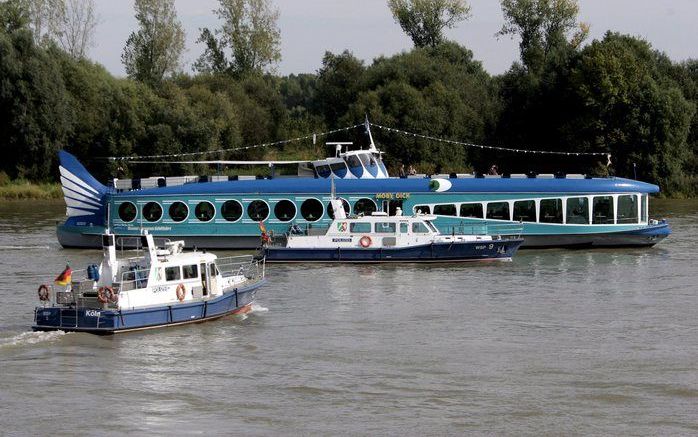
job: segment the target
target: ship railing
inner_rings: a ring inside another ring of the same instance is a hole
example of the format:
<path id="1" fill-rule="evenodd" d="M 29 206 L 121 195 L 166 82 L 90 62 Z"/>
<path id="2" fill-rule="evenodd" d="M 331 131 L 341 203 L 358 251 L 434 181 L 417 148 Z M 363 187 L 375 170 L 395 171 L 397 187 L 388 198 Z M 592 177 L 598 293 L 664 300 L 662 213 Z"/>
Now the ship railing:
<path id="1" fill-rule="evenodd" d="M 462 224 L 449 226 L 440 228 L 444 234 L 459 235 L 488 235 L 502 238 L 506 237 L 513 238 L 519 238 L 523 232 L 523 223 L 511 223 L 491 224 L 483 223 L 481 224 Z"/>
<path id="2" fill-rule="evenodd" d="M 250 280 L 257 280 L 263 278 L 265 274 L 265 259 L 263 258 L 259 259 L 252 255 L 244 255 L 240 256 L 233 256 L 216 259 L 216 265 L 222 276 L 243 276 Z"/>

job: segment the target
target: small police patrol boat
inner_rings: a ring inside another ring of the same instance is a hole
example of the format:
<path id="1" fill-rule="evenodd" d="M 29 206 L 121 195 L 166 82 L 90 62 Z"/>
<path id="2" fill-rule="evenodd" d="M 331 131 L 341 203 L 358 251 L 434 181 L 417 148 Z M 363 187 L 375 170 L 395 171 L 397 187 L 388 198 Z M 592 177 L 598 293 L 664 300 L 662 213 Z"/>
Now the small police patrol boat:
<path id="1" fill-rule="evenodd" d="M 38 292 L 43 305 L 35 308 L 33 331 L 58 330 L 88 332 L 98 334 L 109 334 L 205 321 L 231 314 L 249 313 L 257 290 L 265 281 L 265 260 L 248 257 L 217 258 L 215 254 L 197 251 L 183 253 L 184 243 L 180 241 L 166 242 L 163 250 L 155 246 L 153 236 L 146 233 L 140 237 L 144 256 L 116 259 L 115 235 L 106 232 L 102 237 L 104 258 L 100 265 L 88 266 L 86 279 L 74 281 L 68 267 L 68 279 L 62 279 L 67 286 L 65 290 L 53 292 L 47 284 L 40 286 Z"/>
<path id="2" fill-rule="evenodd" d="M 510 260 L 524 240 L 517 235 L 482 235 L 460 233 L 442 234 L 433 223 L 435 216 L 418 213 L 412 216 L 403 216 L 399 208 L 392 217 L 385 212 L 375 212 L 369 216 L 347 217 L 341 199 L 332 199 L 331 204 L 335 216 L 329 228 L 320 231 L 310 228 L 304 231 L 297 227 L 293 228 L 284 236 L 285 244 L 279 245 L 274 244 L 275 239 L 262 232 L 263 245 L 261 251 L 268 262 L 446 262 L 467 261 Z"/>

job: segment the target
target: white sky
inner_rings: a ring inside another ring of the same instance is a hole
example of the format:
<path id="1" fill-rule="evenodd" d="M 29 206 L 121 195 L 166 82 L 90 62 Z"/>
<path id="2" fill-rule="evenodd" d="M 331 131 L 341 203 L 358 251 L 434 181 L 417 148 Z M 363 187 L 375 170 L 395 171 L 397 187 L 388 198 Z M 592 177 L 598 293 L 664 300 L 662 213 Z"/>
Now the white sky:
<path id="1" fill-rule="evenodd" d="M 276 70 L 281 74 L 315 72 L 320 66 L 324 51 L 340 52 L 347 48 L 368 64 L 377 56 L 394 54 L 411 48 L 412 43 L 393 20 L 385 0 L 272 0 L 280 10 L 279 26 L 282 40 L 282 60 Z M 655 48 L 665 52 L 675 61 L 698 57 L 698 0 L 580 0 L 580 20 L 591 24 L 591 38 L 600 38 L 608 29 L 646 38 Z M 499 0 L 470 0 L 473 17 L 447 33 L 447 37 L 468 47 L 491 74 L 498 74 L 507 70 L 518 57 L 518 41 L 493 36 L 504 23 Z M 95 0 L 100 21 L 96 31 L 94 47 L 90 50 L 90 58 L 104 65 L 114 75 L 125 75 L 120 57 L 126 40 L 136 26 L 132 0 Z M 218 22 L 212 11 L 217 7 L 217 0 L 175 0 L 178 16 L 184 27 L 187 39 L 187 50 L 183 57 L 183 71 L 192 72 L 191 65 L 204 49 L 195 43 L 201 27 L 217 28 Z"/>

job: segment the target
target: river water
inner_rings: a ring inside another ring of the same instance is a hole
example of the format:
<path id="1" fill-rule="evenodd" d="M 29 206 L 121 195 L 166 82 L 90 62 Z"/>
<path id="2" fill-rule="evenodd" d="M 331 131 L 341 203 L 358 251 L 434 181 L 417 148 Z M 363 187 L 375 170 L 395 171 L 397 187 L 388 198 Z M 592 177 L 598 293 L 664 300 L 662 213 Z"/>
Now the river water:
<path id="1" fill-rule="evenodd" d="M 511 263 L 480 265 L 392 266 L 268 266 L 269 285 L 260 290 L 254 312 L 202 324 L 108 337 L 83 334 L 29 333 L 38 284 L 58 275 L 68 261 L 77 269 L 100 258 L 100 251 L 62 250 L 55 241 L 54 226 L 64 212 L 62 203 L 30 202 L 0 203 L 0 434 L 97 434 L 376 435 L 510 434 L 547 435 L 695 435 L 698 431 L 698 271 L 695 258 L 698 241 L 698 201 L 654 201 L 653 216 L 669 217 L 675 234 L 654 248 L 622 250 L 563 250 L 521 251 Z"/>

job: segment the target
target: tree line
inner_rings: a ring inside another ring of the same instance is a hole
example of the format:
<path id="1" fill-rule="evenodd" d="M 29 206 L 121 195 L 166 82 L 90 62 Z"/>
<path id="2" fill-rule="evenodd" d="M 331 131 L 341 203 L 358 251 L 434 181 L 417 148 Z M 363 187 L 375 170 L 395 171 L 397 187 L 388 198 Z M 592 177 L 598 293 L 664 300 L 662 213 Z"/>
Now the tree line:
<path id="1" fill-rule="evenodd" d="M 512 37 L 520 40 L 520 57 L 504 75 L 490 75 L 463 44 L 445 39 L 444 31 L 468 20 L 472 11 L 465 0 L 387 0 L 395 21 L 413 41 L 414 49 L 390 56 L 381 56 L 367 65 L 348 51 L 324 54 L 321 68 L 313 74 L 277 75 L 274 68 L 280 59 L 279 13 L 270 0 L 219 0 L 218 27 L 200 29 L 198 41 L 205 49 L 190 73 L 182 71 L 181 60 L 185 35 L 172 0 L 136 0 L 134 10 L 138 25 L 127 39 L 121 58 L 128 76 L 120 79 L 86 58 L 97 20 L 92 0 L 7 0 L 0 2 L 0 154 L 0 170 L 11 177 L 42 181 L 57 179 L 56 151 L 63 148 L 79 156 L 99 178 L 204 172 L 212 170 L 199 165 L 162 164 L 136 165 L 104 157 L 215 151 L 287 138 L 359 123 L 367 113 L 372 122 L 420 134 L 485 145 L 568 152 L 602 152 L 612 154 L 611 166 L 605 158 L 557 157 L 473 149 L 385 131 L 373 131 L 390 167 L 409 164 L 426 173 L 485 171 L 495 163 L 503 173 L 564 172 L 619 175 L 658 183 L 669 196 L 694 196 L 698 194 L 698 61 L 674 62 L 642 39 L 609 31 L 601 39 L 588 41 L 589 25 L 579 22 L 577 0 L 500 0 L 505 20 L 497 37 Z M 320 142 L 306 141 L 277 147 L 210 153 L 208 159 L 313 159 L 328 153 Z M 328 138 L 334 140 L 366 141 L 359 129 Z"/>

